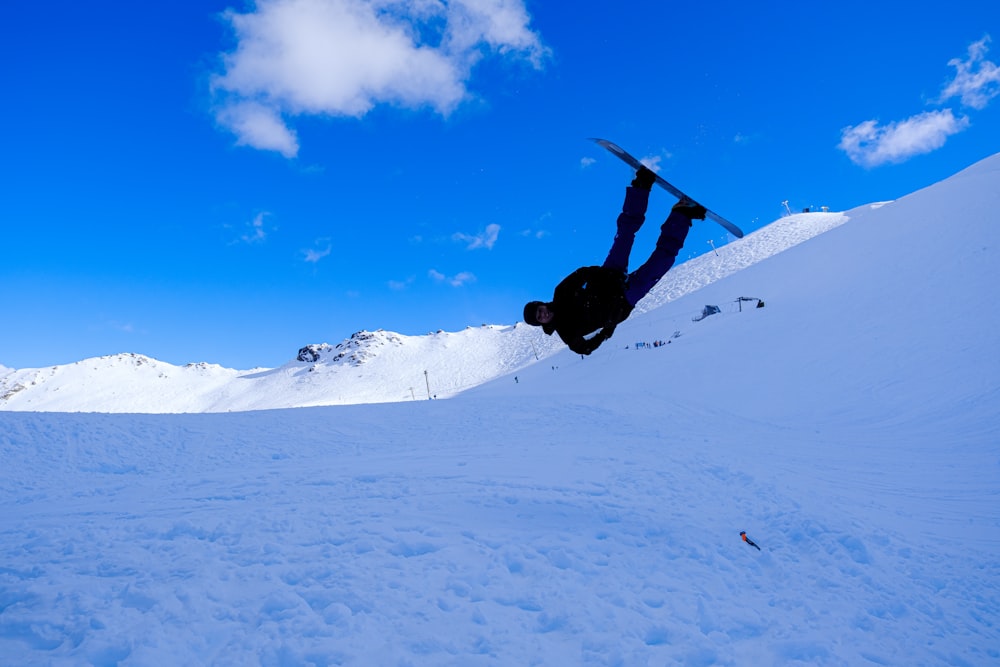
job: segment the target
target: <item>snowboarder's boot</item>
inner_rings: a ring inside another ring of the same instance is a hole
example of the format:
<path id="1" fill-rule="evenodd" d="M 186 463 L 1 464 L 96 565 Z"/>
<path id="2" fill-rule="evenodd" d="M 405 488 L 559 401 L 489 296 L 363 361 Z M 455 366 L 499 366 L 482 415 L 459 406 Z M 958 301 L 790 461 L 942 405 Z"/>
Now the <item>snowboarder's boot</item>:
<path id="1" fill-rule="evenodd" d="M 672 211 L 679 212 L 690 220 L 704 220 L 706 215 L 706 208 L 689 199 L 683 198 L 672 207 Z"/>

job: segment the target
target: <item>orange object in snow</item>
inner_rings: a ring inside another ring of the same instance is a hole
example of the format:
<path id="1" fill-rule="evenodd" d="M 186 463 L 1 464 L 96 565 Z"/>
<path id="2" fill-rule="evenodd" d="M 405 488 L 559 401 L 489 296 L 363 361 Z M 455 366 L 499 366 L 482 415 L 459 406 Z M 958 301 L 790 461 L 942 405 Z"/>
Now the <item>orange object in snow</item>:
<path id="1" fill-rule="evenodd" d="M 745 530 L 740 532 L 741 539 L 749 545 L 760 551 L 760 547 L 750 539 L 747 536 Z"/>

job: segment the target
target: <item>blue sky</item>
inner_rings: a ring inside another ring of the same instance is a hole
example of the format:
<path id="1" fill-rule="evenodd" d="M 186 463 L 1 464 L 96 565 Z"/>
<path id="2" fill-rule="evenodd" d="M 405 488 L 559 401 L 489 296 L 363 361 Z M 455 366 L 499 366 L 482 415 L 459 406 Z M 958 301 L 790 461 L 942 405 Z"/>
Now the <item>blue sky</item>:
<path id="1" fill-rule="evenodd" d="M 175 364 L 204 361 L 241 369 L 283 364 L 304 344 L 341 341 L 356 330 L 382 328 L 410 335 L 518 320 L 525 300 L 549 298 L 556 282 L 579 266 L 601 262 L 609 247 L 629 170 L 585 138 L 608 137 L 655 165 L 661 174 L 749 232 L 781 216 L 782 206 L 842 209 L 908 194 L 1000 150 L 1000 21 L 1000 5 L 980 2 L 909 3 L 904 15 L 890 3 L 709 3 L 546 3 L 499 0 L 364 2 L 357 0 L 270 0 L 266 2 L 68 3 L 14 3 L 0 24 L 3 141 L 0 168 L 0 364 L 17 368 L 48 366 L 106 354 L 138 352 Z M 634 246 L 634 264 L 645 258 L 673 199 L 654 191 L 647 225 Z M 681 257 L 694 256 L 728 241 L 713 223 L 698 223 Z"/>

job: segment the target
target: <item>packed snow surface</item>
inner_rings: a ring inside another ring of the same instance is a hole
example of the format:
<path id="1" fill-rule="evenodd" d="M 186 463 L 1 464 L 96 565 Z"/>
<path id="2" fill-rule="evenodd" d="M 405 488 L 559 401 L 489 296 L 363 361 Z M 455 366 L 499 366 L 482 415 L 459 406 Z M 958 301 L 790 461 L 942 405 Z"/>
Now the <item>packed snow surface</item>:
<path id="1" fill-rule="evenodd" d="M 988 665 L 1000 663 L 1000 363 L 995 347 L 1000 318 L 992 304 L 1000 275 L 1000 156 L 994 156 L 938 184 L 886 205 L 847 212 L 824 234 L 670 297 L 668 281 L 608 342 L 586 360 L 560 349 L 490 365 L 515 371 L 440 400 L 424 400 L 215 414 L 80 414 L 16 411 L 0 413 L 0 664 L 21 665 Z M 425 365 L 399 357 L 396 377 L 416 371 L 417 399 Z M 259 373 L 305 373 L 333 350 L 318 345 L 319 361 Z M 517 337 L 541 346 L 552 340 L 522 326 Z M 448 355 L 459 360 L 473 353 L 456 337 Z M 12 410 L 33 392 L 26 387 L 5 400 Z M 178 395 L 166 393 L 167 413 L 181 410 Z M 681 266 L 673 280 L 702 281 Z M 741 530 L 760 546 L 759 552 L 739 539 Z M 206 383 L 223 374 L 205 366 Z M 700 319 L 707 304 L 722 311 Z"/>

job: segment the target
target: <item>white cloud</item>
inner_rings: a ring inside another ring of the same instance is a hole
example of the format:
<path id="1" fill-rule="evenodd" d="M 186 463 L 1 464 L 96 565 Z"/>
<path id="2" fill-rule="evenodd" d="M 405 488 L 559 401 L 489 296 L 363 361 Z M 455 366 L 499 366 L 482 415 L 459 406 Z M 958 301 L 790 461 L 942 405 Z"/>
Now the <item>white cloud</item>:
<path id="1" fill-rule="evenodd" d="M 867 167 L 872 167 L 887 163 L 898 163 L 920 154 L 928 153 L 941 147 L 948 137 L 965 129 L 970 125 L 967 117 L 956 117 L 950 109 L 922 113 L 902 121 L 880 126 L 876 120 L 868 120 L 855 126 L 844 128 L 838 148 L 844 151 L 854 163 Z"/>
<path id="2" fill-rule="evenodd" d="M 432 269 L 427 273 L 434 281 L 445 283 L 453 287 L 460 287 L 471 282 L 475 282 L 476 278 L 475 275 L 469 272 L 461 272 L 453 277 L 449 277 L 436 270 Z"/>
<path id="3" fill-rule="evenodd" d="M 240 236 L 240 241 L 248 244 L 263 243 L 267 237 L 267 231 L 264 225 L 264 220 L 268 213 L 266 212 L 259 212 L 252 221 L 246 224 L 247 231 Z"/>
<path id="4" fill-rule="evenodd" d="M 977 109 L 984 109 L 991 99 L 1000 93 L 1000 67 L 985 58 L 990 37 L 986 36 L 968 47 L 968 59 L 964 61 L 958 58 L 950 60 L 948 64 L 957 70 L 954 79 L 945 86 L 940 99 L 941 102 L 954 97 L 959 97 L 963 105 Z"/>
<path id="5" fill-rule="evenodd" d="M 304 256 L 304 261 L 308 263 L 317 263 L 324 258 L 328 256 L 332 253 L 332 244 L 327 244 L 325 248 L 321 249 L 306 249 L 302 251 Z"/>
<path id="6" fill-rule="evenodd" d="M 396 291 L 401 291 L 406 289 L 416 280 L 412 276 L 403 281 L 395 280 L 389 280 L 387 284 L 390 289 Z"/>
<path id="7" fill-rule="evenodd" d="M 967 116 L 957 116 L 950 108 L 917 114 L 907 119 L 882 126 L 875 119 L 842 129 L 839 147 L 855 163 L 868 168 L 888 163 L 900 163 L 914 156 L 931 152 L 944 145 L 948 137 L 968 128 L 971 123 Z M 947 63 L 956 69 L 955 77 L 947 84 L 937 102 L 941 103 L 955 97 L 960 98 L 963 105 L 977 109 L 985 108 L 990 100 L 1000 93 L 1000 67 L 984 58 L 990 39 L 988 35 L 968 47 L 968 60 L 952 59 Z"/>
<path id="8" fill-rule="evenodd" d="M 536 68 L 540 68 L 549 51 L 541 45 L 537 35 L 527 28 L 530 19 L 522 0 L 443 0 L 443 4 L 447 21 L 446 44 L 449 52 L 460 57 L 466 57 L 480 50 L 482 43 L 502 54 L 515 54 L 525 56 Z"/>
<path id="9" fill-rule="evenodd" d="M 218 122 L 237 135 L 237 145 L 247 145 L 259 149 L 276 151 L 289 158 L 297 154 L 299 146 L 295 133 L 288 128 L 274 109 L 255 102 L 238 101 L 219 109 L 216 116 Z"/>
<path id="10" fill-rule="evenodd" d="M 110 328 L 126 334 L 132 334 L 136 333 L 136 327 L 131 323 L 124 323 L 116 321 L 111 321 L 107 323 Z"/>
<path id="11" fill-rule="evenodd" d="M 642 164 L 654 172 L 659 172 L 661 168 L 661 165 L 664 159 L 671 159 L 673 155 L 668 152 L 664 151 L 661 155 L 657 155 L 644 157 L 639 160 L 641 164 Z"/>
<path id="12" fill-rule="evenodd" d="M 497 224 L 489 224 L 485 230 L 477 235 L 470 235 L 459 232 L 454 234 L 452 238 L 457 241 L 466 243 L 469 250 L 481 248 L 492 249 L 497 241 L 501 227 Z"/>
<path id="13" fill-rule="evenodd" d="M 294 131 L 288 127 L 288 118 L 304 114 L 361 117 L 378 104 L 394 104 L 410 108 L 428 107 L 445 116 L 469 96 L 467 86 L 473 65 L 487 52 L 523 59 L 538 68 L 548 53 L 536 33 L 529 29 L 530 19 L 521 0 L 257 0 L 255 11 L 243 14 L 230 10 L 224 14 L 238 40 L 234 50 L 223 55 L 224 72 L 211 78 L 218 122 L 236 135 L 238 143 L 295 157 L 300 147 Z"/>

